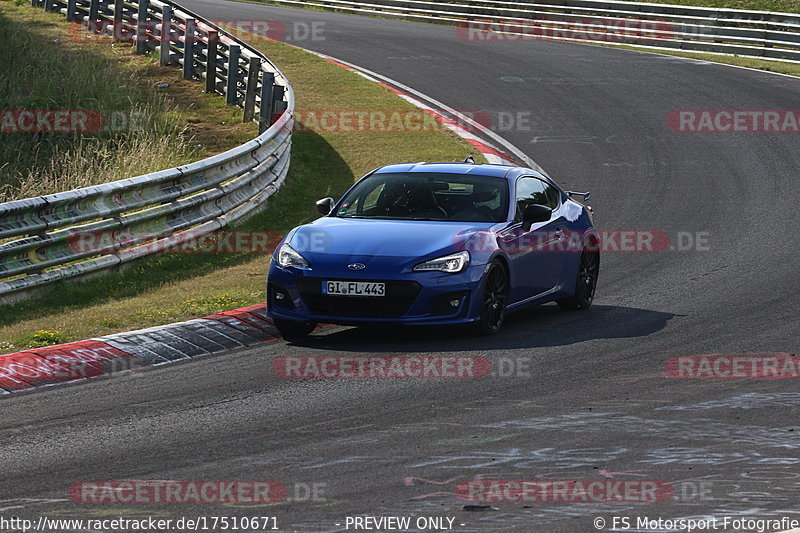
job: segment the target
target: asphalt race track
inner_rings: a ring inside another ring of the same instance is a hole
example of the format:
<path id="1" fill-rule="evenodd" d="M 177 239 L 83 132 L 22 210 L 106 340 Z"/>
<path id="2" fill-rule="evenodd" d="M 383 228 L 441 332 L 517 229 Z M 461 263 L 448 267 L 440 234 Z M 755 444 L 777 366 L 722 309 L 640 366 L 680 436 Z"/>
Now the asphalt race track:
<path id="1" fill-rule="evenodd" d="M 592 190 L 597 226 L 610 230 L 654 230 L 668 233 L 676 249 L 652 253 L 604 253 L 597 301 L 589 312 L 569 314 L 550 304 L 512 317 L 499 337 L 473 339 L 460 330 L 370 330 L 336 327 L 319 330 L 304 346 L 279 342 L 184 364 L 5 398 L 0 409 L 0 513 L 34 517 L 191 516 L 276 516 L 279 532 L 343 532 L 348 515 L 454 517 L 453 532 L 591 532 L 600 516 L 611 531 L 613 517 L 683 518 L 692 517 L 800 518 L 800 393 L 797 379 L 676 379 L 663 376 L 668 358 L 706 354 L 797 353 L 800 328 L 797 212 L 800 134 L 785 132 L 675 133 L 666 120 L 676 110 L 797 110 L 800 80 L 673 57 L 561 42 L 464 42 L 448 27 L 211 0 L 191 0 L 186 6 L 213 20 L 241 19 L 324 22 L 324 39 L 296 44 L 360 65 L 410 86 L 457 109 L 522 114 L 531 124 L 499 131 L 568 188 Z M 67 488 L 77 480 L 278 480 L 288 487 L 290 500 L 273 506 L 157 505 L 79 505 L 67 500 Z M 484 356 L 504 371 L 483 379 L 286 380 L 274 377 L 273 359 L 289 355 L 437 355 Z M 495 502 L 495 510 L 468 511 L 454 493 L 459 482 L 471 479 L 582 480 L 661 480 L 673 486 L 673 496 L 659 502 Z M 315 498 L 304 497 L 314 483 L 322 492 Z"/>

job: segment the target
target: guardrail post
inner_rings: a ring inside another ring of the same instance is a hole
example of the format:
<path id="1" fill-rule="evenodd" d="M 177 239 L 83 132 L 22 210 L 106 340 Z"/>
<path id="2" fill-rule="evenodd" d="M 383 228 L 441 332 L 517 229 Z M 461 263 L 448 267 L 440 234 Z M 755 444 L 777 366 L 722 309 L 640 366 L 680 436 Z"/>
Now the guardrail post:
<path id="1" fill-rule="evenodd" d="M 100 0 L 90 0 L 89 14 L 88 19 L 89 24 L 97 28 L 97 23 L 99 19 L 99 14 Z"/>
<path id="2" fill-rule="evenodd" d="M 192 80 L 194 76 L 194 60 L 196 23 L 195 19 L 186 19 L 185 23 L 184 42 L 183 67 L 183 80 Z"/>
<path id="3" fill-rule="evenodd" d="M 113 34 L 113 41 L 117 42 L 123 40 L 123 16 L 124 0 L 114 0 Z"/>
<path id="4" fill-rule="evenodd" d="M 44 4 L 43 6 L 45 11 L 52 11 L 53 9 L 53 0 L 44 0 Z"/>
<path id="5" fill-rule="evenodd" d="M 170 62 L 171 45 L 170 45 L 172 22 L 172 15 L 173 11 L 171 6 L 165 5 L 162 9 L 162 16 L 160 38 L 160 66 L 167 66 Z"/>
<path id="6" fill-rule="evenodd" d="M 148 39 L 147 29 L 148 31 L 149 5 L 149 0 L 139 0 L 137 11 L 136 38 L 136 51 L 138 54 L 142 54 L 146 53 L 146 47 Z"/>
<path id="7" fill-rule="evenodd" d="M 276 85 L 274 89 L 272 89 L 272 111 L 274 116 L 278 116 L 284 110 L 280 107 L 286 108 L 286 102 L 283 101 L 283 96 L 286 92 L 286 89 L 280 85 Z"/>
<path id="8" fill-rule="evenodd" d="M 77 9 L 77 0 L 67 0 L 66 21 L 71 23 L 75 21 L 75 17 Z"/>
<path id="9" fill-rule="evenodd" d="M 262 78 L 259 115 L 259 135 L 268 129 L 272 122 L 273 106 L 274 78 L 275 79 L 274 73 L 264 71 Z"/>
<path id="10" fill-rule="evenodd" d="M 226 84 L 226 103 L 229 105 L 236 105 L 237 101 L 238 71 L 239 69 L 240 45 L 230 44 L 228 48 L 228 68 Z"/>
<path id="11" fill-rule="evenodd" d="M 218 49 L 219 35 L 216 30 L 208 30 L 207 35 L 206 72 L 206 93 L 214 93 L 216 90 L 217 68 L 217 53 Z"/>
<path id="12" fill-rule="evenodd" d="M 273 92 L 273 98 L 271 124 L 275 122 L 275 118 L 279 117 L 287 108 L 287 103 L 283 99 L 285 92 L 285 88 L 279 85 L 275 85 Z"/>
<path id="13" fill-rule="evenodd" d="M 255 112 L 255 106 L 256 92 L 258 81 L 258 75 L 261 69 L 261 59 L 257 57 L 251 57 L 249 60 L 247 81 L 244 105 L 243 122 L 247 123 L 253 120 Z"/>

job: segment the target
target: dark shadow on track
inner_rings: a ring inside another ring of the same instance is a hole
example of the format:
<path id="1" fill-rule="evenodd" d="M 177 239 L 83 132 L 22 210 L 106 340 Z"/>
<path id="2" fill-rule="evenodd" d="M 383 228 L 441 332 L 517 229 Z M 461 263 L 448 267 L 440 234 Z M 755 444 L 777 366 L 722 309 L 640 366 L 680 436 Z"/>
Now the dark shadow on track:
<path id="1" fill-rule="evenodd" d="M 304 347 L 347 352 L 391 352 L 395 353 L 422 352 L 487 351 L 526 348 L 564 346 L 592 340 L 645 337 L 664 329 L 674 314 L 643 309 L 608 305 L 596 305 L 587 311 L 573 312 L 561 312 L 554 304 L 540 306 L 510 315 L 502 331 L 497 335 L 489 337 L 476 336 L 472 334 L 473 326 L 423 327 L 376 326 L 329 330 L 323 329 L 299 343 Z"/>

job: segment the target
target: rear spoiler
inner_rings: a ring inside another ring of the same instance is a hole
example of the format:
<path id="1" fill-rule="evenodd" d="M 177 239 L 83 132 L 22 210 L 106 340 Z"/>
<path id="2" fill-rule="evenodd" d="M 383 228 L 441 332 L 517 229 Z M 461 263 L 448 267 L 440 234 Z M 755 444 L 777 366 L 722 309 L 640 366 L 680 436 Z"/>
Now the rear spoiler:
<path id="1" fill-rule="evenodd" d="M 578 196 L 582 196 L 584 201 L 586 201 L 590 199 L 591 193 L 590 191 L 584 192 L 570 191 L 566 191 L 567 195 L 571 197 L 578 195 Z"/>

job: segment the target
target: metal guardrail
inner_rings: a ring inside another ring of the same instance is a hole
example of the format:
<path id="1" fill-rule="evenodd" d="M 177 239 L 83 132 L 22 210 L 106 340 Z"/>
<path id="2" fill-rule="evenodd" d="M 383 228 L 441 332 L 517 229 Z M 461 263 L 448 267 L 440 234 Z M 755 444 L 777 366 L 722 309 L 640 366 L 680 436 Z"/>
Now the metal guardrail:
<path id="1" fill-rule="evenodd" d="M 184 78 L 205 80 L 206 91 L 224 95 L 228 104 L 242 106 L 244 122 L 258 120 L 260 134 L 255 139 L 221 154 L 191 164 L 105 184 L 54 194 L 0 204 L 0 293 L 0 299 L 17 298 L 28 290 L 55 281 L 84 275 L 114 267 L 172 245 L 185 243 L 187 238 L 196 239 L 258 210 L 281 185 L 289 168 L 294 95 L 289 81 L 264 55 L 208 21 L 172 3 L 156 0 L 32 0 L 32 5 L 63 13 L 69 21 L 93 33 L 109 33 L 111 39 L 134 42 L 139 53 L 158 51 L 161 65 L 180 64 Z M 112 236 L 112 240 L 87 238 L 99 233 Z"/>
<path id="2" fill-rule="evenodd" d="M 800 15 L 795 14 L 608 0 L 555 0 L 551 3 L 524 1 L 499 1 L 441 2 L 418 0 L 361 0 L 357 2 L 342 0 L 267 0 L 274 4 L 320 8 L 350 13 L 457 25 L 463 39 L 475 41 L 539 38 L 620 45 L 633 45 L 659 49 L 718 53 L 800 63 Z"/>

